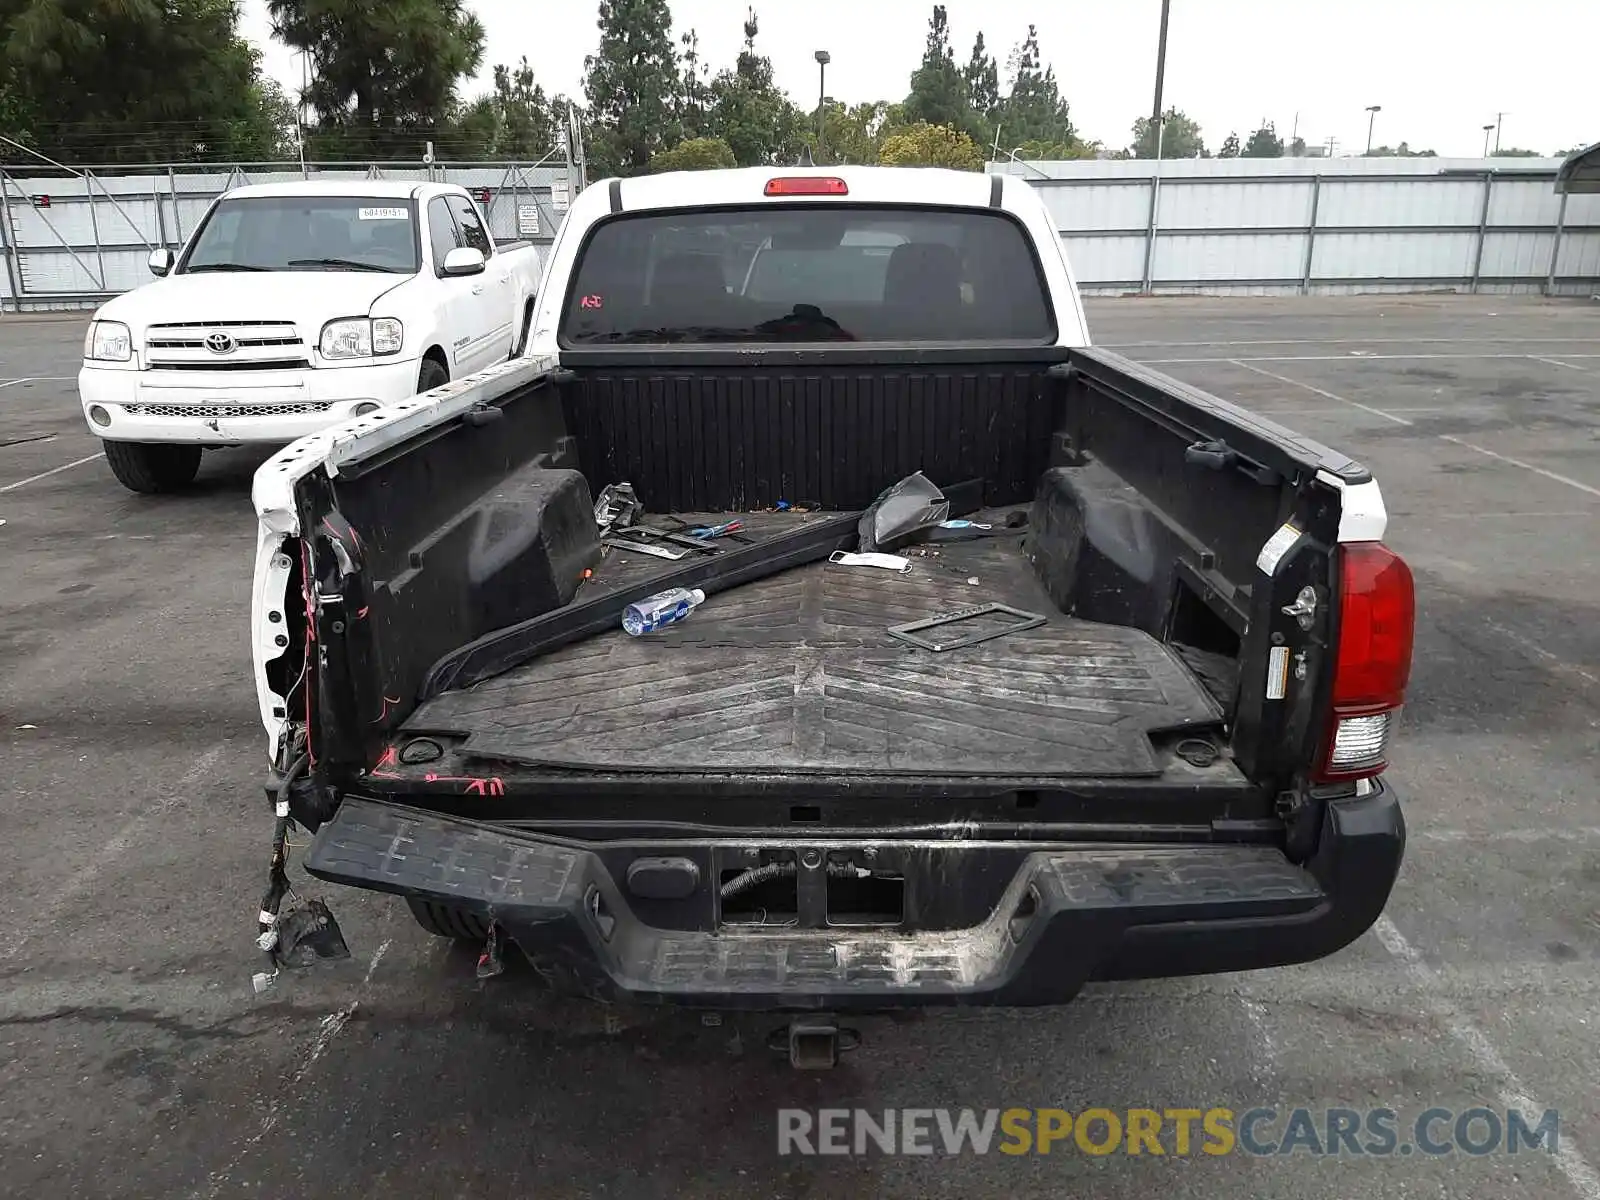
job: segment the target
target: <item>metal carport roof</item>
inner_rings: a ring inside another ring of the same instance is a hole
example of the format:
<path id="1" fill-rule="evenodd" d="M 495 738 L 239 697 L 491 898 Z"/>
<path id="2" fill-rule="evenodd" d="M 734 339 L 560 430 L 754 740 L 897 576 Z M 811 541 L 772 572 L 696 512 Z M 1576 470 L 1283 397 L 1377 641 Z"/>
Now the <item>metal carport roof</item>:
<path id="1" fill-rule="evenodd" d="M 1600 142 L 1570 154 L 1558 169 L 1555 188 L 1558 193 L 1600 193 Z"/>

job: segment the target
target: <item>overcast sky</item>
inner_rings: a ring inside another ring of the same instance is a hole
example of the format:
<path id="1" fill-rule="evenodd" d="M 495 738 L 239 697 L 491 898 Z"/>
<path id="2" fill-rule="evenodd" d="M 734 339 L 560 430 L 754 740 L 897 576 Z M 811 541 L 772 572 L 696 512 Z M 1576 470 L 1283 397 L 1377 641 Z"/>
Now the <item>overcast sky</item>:
<path id="1" fill-rule="evenodd" d="M 1287 140 L 1294 126 L 1311 143 L 1336 137 L 1340 154 L 1365 149 L 1368 105 L 1378 104 L 1375 140 L 1464 157 L 1482 153 L 1484 125 L 1504 111 L 1502 142 L 1550 153 L 1600 140 L 1600 79 L 1592 66 L 1600 35 L 1600 0 L 1172 0 L 1165 99 L 1199 121 L 1213 151 L 1230 130 L 1244 138 L 1266 117 Z M 979 29 L 1000 61 L 1034 21 L 1046 61 L 1053 64 L 1080 133 L 1115 147 L 1129 143 L 1131 122 L 1151 108 L 1161 0 L 947 0 L 957 60 L 964 62 Z M 772 58 L 778 81 L 802 107 L 814 108 L 819 88 L 813 50 L 829 49 L 828 94 L 845 102 L 903 98 L 923 48 L 929 0 L 758 0 L 758 49 Z M 596 6 L 587 0 L 468 0 L 488 29 L 486 63 L 469 94 L 484 90 L 492 64 L 527 56 L 546 90 L 580 96 L 584 57 L 597 45 Z M 742 39 L 745 0 L 672 0 L 676 29 L 696 29 L 712 69 L 731 64 Z M 299 85 L 299 59 L 269 37 L 264 0 L 245 0 L 244 31 L 264 49 L 267 70 L 292 89 Z"/>

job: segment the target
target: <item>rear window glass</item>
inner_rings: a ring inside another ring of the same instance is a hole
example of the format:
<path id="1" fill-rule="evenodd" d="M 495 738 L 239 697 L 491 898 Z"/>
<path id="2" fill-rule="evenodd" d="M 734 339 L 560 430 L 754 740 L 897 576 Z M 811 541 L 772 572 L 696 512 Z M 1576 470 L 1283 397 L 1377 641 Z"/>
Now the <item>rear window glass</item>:
<path id="1" fill-rule="evenodd" d="M 580 256 L 563 320 L 562 339 L 566 345 L 704 343 L 1000 341 L 1042 345 L 1056 335 L 1034 254 L 1021 227 L 1000 213 L 832 205 L 621 216 L 597 227 Z"/>

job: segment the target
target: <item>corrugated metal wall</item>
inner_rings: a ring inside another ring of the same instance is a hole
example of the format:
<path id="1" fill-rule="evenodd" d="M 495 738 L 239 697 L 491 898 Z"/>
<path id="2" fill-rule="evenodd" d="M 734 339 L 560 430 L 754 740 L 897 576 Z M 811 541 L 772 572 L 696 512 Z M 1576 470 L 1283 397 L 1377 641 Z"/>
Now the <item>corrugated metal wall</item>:
<path id="1" fill-rule="evenodd" d="M 1557 196 L 1552 185 L 1559 160 L 1401 159 L 1205 159 L 1153 163 L 1147 160 L 1011 163 L 989 168 L 1024 178 L 1041 192 L 1065 241 L 1082 289 L 1096 294 L 1132 291 L 1279 294 L 1447 289 L 1585 295 L 1600 291 L 1600 195 Z M 299 179 L 298 164 L 208 172 L 162 167 L 145 174 L 30 177 L 0 171 L 1 308 L 77 307 L 149 281 L 144 259 L 154 246 L 178 247 L 217 194 L 244 183 Z M 490 221 L 497 237 L 517 237 L 518 211 L 532 205 L 539 215 L 537 241 L 549 243 L 564 210 L 556 197 L 572 180 L 566 165 L 495 165 L 434 167 L 433 178 L 491 190 Z M 428 168 L 312 166 L 313 178 L 427 178 Z"/>
<path id="2" fill-rule="evenodd" d="M 495 238 L 550 244 L 571 196 L 573 172 L 564 164 L 504 164 L 417 166 L 308 165 L 303 176 L 300 164 L 277 164 L 206 171 L 186 167 L 155 167 L 147 174 L 27 175 L 0 169 L 0 255 L 5 259 L 0 278 L 0 310 L 85 307 L 150 281 L 146 263 L 151 248 L 179 248 L 211 204 L 223 192 L 246 184 L 313 179 L 435 180 L 490 190 L 487 216 Z M 537 232 L 519 232 L 520 217 L 530 208 L 537 214 Z"/>
<path id="3" fill-rule="evenodd" d="M 1082 290 L 1099 293 L 1131 292 L 1293 294 L 1450 289 L 1455 290 L 1588 295 L 1600 290 L 1600 196 L 1559 196 L 1553 189 L 1557 159 L 1409 159 L 1176 160 L 1158 164 L 1145 160 L 1008 163 L 989 168 L 1024 178 L 1041 192 L 1067 245 Z"/>

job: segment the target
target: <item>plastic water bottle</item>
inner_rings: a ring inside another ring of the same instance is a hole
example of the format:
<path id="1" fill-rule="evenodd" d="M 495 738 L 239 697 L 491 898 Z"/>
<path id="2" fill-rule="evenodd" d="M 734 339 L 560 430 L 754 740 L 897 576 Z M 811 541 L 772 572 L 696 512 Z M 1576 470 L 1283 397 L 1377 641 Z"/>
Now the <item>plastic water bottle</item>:
<path id="1" fill-rule="evenodd" d="M 706 598 L 703 590 L 678 588 L 655 594 L 625 608 L 622 620 L 623 629 L 632 637 L 654 631 L 683 619 Z"/>

